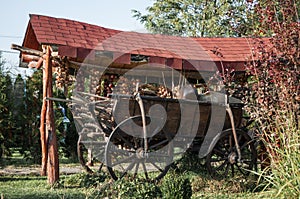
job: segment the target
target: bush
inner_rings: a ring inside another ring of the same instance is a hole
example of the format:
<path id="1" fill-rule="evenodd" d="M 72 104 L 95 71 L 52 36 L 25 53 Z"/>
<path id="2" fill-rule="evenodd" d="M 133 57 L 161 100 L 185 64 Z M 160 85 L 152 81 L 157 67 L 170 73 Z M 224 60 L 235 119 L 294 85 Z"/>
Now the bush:
<path id="1" fill-rule="evenodd" d="M 140 179 L 135 179 L 131 180 L 123 178 L 117 181 L 110 183 L 107 184 L 100 189 L 97 196 L 102 198 L 106 197 L 113 198 L 120 198 L 124 199 L 128 198 L 143 199 L 150 199 L 161 198 L 162 194 L 157 184 L 151 182 L 143 181 Z"/>
<path id="2" fill-rule="evenodd" d="M 81 174 L 76 174 L 69 176 L 62 180 L 60 184 L 66 187 L 82 187 L 87 188 L 96 187 L 101 183 L 105 181 L 108 177 L 106 174 L 102 173 L 96 173 L 92 174 L 84 173 L 79 173 Z"/>
<path id="3" fill-rule="evenodd" d="M 290 121 L 294 120 L 285 115 L 285 123 L 290 125 L 276 124 L 276 132 L 270 135 L 268 132 L 263 132 L 265 136 L 265 146 L 272 154 L 276 154 L 275 156 L 271 155 L 268 156 L 268 161 L 270 165 L 264 169 L 260 175 L 261 177 L 260 186 L 264 186 L 266 188 L 271 188 L 274 192 L 276 198 L 280 197 L 287 198 L 295 198 L 299 197 L 300 191 L 300 169 L 299 171 L 300 153 L 299 149 L 300 147 L 300 131 L 294 123 Z M 277 145 L 273 144 L 277 142 Z"/>
<path id="4" fill-rule="evenodd" d="M 300 145 L 300 132 L 299 128 L 300 112 L 300 87 L 299 83 L 300 79 L 299 34 L 300 29 L 298 3 L 292 0 L 280 1 L 266 0 L 260 2 L 258 8 L 261 24 L 260 33 L 272 33 L 272 37 L 266 42 L 258 40 L 255 52 L 253 56 L 257 60 L 249 64 L 249 76 L 248 80 L 249 92 L 248 98 L 246 98 L 246 107 L 252 118 L 256 121 L 263 143 L 264 154 L 262 161 L 262 172 L 260 173 L 261 179 L 258 183 L 266 189 L 271 187 L 275 194 L 273 198 L 299 198 L 300 192 L 300 173 L 299 169 L 300 155 L 299 151 Z"/>
<path id="5" fill-rule="evenodd" d="M 170 171 L 163 179 L 161 185 L 161 191 L 163 195 L 163 198 L 182 199 L 187 199 L 191 198 L 192 194 L 192 188 L 191 184 L 189 180 L 186 176 L 185 173 L 181 174 L 177 174 L 173 171 Z"/>
<path id="6" fill-rule="evenodd" d="M 195 173 L 201 173 L 201 175 L 206 174 L 207 174 L 207 169 L 205 165 L 205 161 L 204 159 L 200 159 L 198 153 L 187 151 L 179 160 L 174 163 L 175 169 L 176 172 L 180 172 L 189 171 Z"/>

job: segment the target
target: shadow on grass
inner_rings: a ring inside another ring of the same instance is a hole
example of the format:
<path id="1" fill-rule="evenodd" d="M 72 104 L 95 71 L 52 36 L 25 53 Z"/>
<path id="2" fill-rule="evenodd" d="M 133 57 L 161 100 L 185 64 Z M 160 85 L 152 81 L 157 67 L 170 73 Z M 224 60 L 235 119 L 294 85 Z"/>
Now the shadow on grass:
<path id="1" fill-rule="evenodd" d="M 10 195 L 2 194 L 3 198 L 18 199 L 22 198 L 23 199 L 50 199 L 48 198 L 55 199 L 59 199 L 63 198 L 66 199 L 71 198 L 82 199 L 86 198 L 86 195 L 82 193 L 69 193 L 67 194 L 63 193 L 59 194 L 47 193 L 43 192 L 45 193 L 24 193 L 8 194 Z"/>
<path id="2" fill-rule="evenodd" d="M 0 182 L 16 181 L 22 181 L 37 180 L 46 180 L 46 177 L 38 176 L 21 176 L 23 177 L 16 176 L 12 176 L 8 175 L 2 176 L 0 174 Z"/>

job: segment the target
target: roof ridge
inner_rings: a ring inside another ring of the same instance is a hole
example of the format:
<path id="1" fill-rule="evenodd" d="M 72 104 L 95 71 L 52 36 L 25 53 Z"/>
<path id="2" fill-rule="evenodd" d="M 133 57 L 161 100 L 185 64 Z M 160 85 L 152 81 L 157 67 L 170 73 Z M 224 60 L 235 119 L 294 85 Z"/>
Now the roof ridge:
<path id="1" fill-rule="evenodd" d="M 30 20 L 34 17 L 38 17 L 38 18 L 42 17 L 54 19 L 59 20 L 63 20 L 72 22 L 76 22 L 77 23 L 89 25 L 99 27 L 97 28 L 102 28 L 108 30 L 123 32 L 124 32 L 124 31 L 117 29 L 104 27 L 93 23 L 84 22 L 72 19 L 63 17 L 55 17 L 47 15 L 39 14 L 33 14 L 31 13 L 29 14 Z"/>

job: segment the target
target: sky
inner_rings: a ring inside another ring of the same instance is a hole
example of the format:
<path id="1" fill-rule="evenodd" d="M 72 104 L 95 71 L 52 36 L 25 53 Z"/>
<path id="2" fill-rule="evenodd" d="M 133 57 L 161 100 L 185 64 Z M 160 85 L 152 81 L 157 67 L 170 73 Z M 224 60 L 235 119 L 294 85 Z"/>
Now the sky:
<path id="1" fill-rule="evenodd" d="M 84 0 L 79 1 L 77 0 L 53 0 L 49 1 L 35 0 L 8 0 L 1 2 L 0 23 L 0 51 L 2 51 L 2 56 L 9 66 L 17 66 L 19 62 L 18 56 L 18 52 L 10 49 L 11 43 L 22 45 L 23 40 L 29 19 L 29 14 L 37 14 L 69 19 L 84 22 L 101 26 L 120 30 L 135 31 L 141 32 L 145 31 L 142 24 L 134 18 L 133 19 L 131 9 L 138 10 L 145 14 L 145 8 L 153 4 L 153 1 L 149 0 Z"/>

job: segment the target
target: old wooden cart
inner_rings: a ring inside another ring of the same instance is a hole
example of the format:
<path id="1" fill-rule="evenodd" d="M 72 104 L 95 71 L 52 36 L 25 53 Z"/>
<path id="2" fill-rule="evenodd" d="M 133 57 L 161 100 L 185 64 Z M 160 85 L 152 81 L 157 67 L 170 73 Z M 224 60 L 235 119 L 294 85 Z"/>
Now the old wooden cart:
<path id="1" fill-rule="evenodd" d="M 241 129 L 243 110 L 240 101 L 233 101 L 222 94 L 214 93 L 193 99 L 182 99 L 162 98 L 154 96 L 141 95 L 137 93 L 133 95 L 113 95 L 109 98 L 100 98 L 96 101 L 88 104 L 85 109 L 80 108 L 76 113 L 74 117 L 82 118 L 88 109 L 92 113 L 89 120 L 81 121 L 80 137 L 78 143 L 80 153 L 83 145 L 93 153 L 95 158 L 104 163 L 113 179 L 116 180 L 127 175 L 134 177 L 143 177 L 150 180 L 162 178 L 167 172 L 174 161 L 178 159 L 183 152 L 188 150 L 196 153 L 206 160 L 206 166 L 210 174 L 217 177 L 231 175 L 238 173 L 247 174 L 249 170 L 255 168 L 257 156 L 253 139 Z M 76 100 L 84 98 L 84 94 L 78 93 Z M 81 163 L 89 170 L 82 156 Z M 98 126 L 95 121 L 99 121 Z"/>

